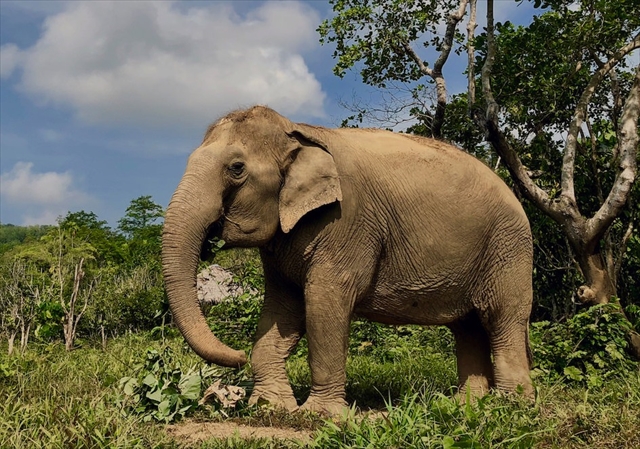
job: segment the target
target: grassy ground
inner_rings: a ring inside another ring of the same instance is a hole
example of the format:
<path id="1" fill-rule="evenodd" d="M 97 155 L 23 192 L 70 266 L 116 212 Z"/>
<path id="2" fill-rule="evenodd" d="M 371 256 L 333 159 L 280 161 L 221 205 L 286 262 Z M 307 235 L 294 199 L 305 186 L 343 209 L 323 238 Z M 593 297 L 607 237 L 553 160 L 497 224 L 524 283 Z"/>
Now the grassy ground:
<path id="1" fill-rule="evenodd" d="M 386 336 L 385 344 L 353 343 L 348 368 L 348 400 L 362 411 L 377 411 L 364 419 L 362 414 L 334 423 L 312 417 L 247 407 L 243 402 L 236 411 L 224 413 L 207 406 L 199 409 L 184 422 L 222 421 L 313 430 L 312 440 L 304 445 L 321 448 L 345 447 L 506 448 L 552 447 L 565 448 L 640 448 L 640 374 L 636 367 L 608 377 L 598 385 L 588 388 L 581 383 L 568 384 L 561 380 L 551 382 L 542 377 L 537 378 L 538 397 L 535 403 L 523 402 L 513 397 L 489 396 L 472 405 L 461 406 L 450 397 L 455 381 L 455 365 L 449 337 L 443 330 L 407 330 Z M 120 448 L 181 447 L 224 448 L 301 447 L 294 441 L 233 438 L 195 443 L 171 436 L 165 424 L 133 414 L 123 406 L 120 379 L 132 375 L 137 365 L 146 358 L 147 348 L 171 347 L 175 361 L 184 368 L 203 365 L 178 337 L 163 341 L 153 340 L 146 335 L 132 335 L 110 342 L 106 351 L 88 344 L 68 354 L 62 345 L 32 346 L 26 354 L 9 358 L 2 353 L 0 361 L 0 448 Z M 310 378 L 303 344 L 299 353 L 288 362 L 295 393 L 301 399 L 308 393 Z M 224 371 L 226 378 L 239 378 L 236 373 Z"/>

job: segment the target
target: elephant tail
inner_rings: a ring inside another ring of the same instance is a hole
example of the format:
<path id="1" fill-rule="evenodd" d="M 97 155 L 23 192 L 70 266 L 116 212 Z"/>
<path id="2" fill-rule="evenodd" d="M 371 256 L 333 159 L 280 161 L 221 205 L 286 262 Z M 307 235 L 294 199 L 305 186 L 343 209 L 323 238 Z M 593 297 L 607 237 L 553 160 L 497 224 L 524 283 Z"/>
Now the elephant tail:
<path id="1" fill-rule="evenodd" d="M 525 340 L 527 356 L 530 371 L 533 367 L 533 353 L 531 347 L 529 335 L 529 325 L 527 324 L 526 334 L 526 338 Z"/>

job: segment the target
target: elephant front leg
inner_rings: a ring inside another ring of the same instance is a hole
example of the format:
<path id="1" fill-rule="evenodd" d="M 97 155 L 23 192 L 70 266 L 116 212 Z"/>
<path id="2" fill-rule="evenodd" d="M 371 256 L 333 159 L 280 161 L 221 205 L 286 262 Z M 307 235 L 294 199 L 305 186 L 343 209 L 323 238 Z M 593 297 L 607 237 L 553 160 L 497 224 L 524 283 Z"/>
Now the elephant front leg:
<path id="1" fill-rule="evenodd" d="M 324 414 L 337 415 L 348 407 L 345 399 L 346 365 L 351 312 L 356 295 L 346 286 L 338 281 L 334 278 L 308 284 L 305 292 L 306 314 L 306 329 L 309 348 L 309 362 L 312 379 L 312 386 L 310 396 L 300 409 Z"/>
<path id="2" fill-rule="evenodd" d="M 256 340 L 251 357 L 252 368 L 254 373 L 255 387 L 248 403 L 255 404 L 264 401 L 291 411 L 297 409 L 297 403 L 292 391 L 286 372 L 286 359 L 304 333 L 304 304 L 302 295 L 273 286 L 267 281 L 264 304 L 258 326 Z"/>

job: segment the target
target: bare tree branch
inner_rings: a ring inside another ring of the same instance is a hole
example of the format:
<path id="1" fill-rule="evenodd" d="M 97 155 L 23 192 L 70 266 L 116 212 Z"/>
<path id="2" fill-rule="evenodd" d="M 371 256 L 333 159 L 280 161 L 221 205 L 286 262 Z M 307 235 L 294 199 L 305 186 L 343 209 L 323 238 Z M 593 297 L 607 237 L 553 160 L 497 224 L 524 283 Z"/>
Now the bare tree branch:
<path id="1" fill-rule="evenodd" d="M 499 156 L 505 163 L 512 177 L 522 190 L 524 195 L 546 213 L 560 220 L 560 215 L 552 206 L 551 200 L 546 192 L 535 184 L 529 175 L 526 168 L 499 128 L 498 119 L 498 105 L 493 94 L 490 81 L 495 55 L 495 48 L 493 6 L 493 0 L 487 0 L 487 56 L 481 72 L 482 87 L 487 107 L 483 123 L 487 132 L 487 139 L 493 146 Z"/>
<path id="2" fill-rule="evenodd" d="M 413 49 L 409 43 L 406 41 L 402 43 L 404 51 L 416 64 L 419 68 L 422 73 L 429 77 L 434 78 L 434 73 L 432 69 L 428 67 L 415 51 Z"/>
<path id="3" fill-rule="evenodd" d="M 486 116 L 485 118 L 487 122 L 492 122 L 498 131 L 498 105 L 493 94 L 491 87 L 490 79 L 495 58 L 494 14 L 493 0 L 487 0 L 487 27 L 486 25 L 487 54 L 486 59 L 481 72 L 481 79 L 483 91 L 487 105 Z"/>
<path id="4" fill-rule="evenodd" d="M 467 5 L 470 0 L 461 0 L 457 11 L 449 15 L 447 19 L 447 26 L 440 50 L 440 54 L 434 64 L 433 69 L 429 68 L 413 49 L 408 42 L 402 42 L 402 47 L 406 55 L 410 57 L 417 65 L 422 73 L 432 78 L 436 85 L 437 99 L 434 117 L 431 128 L 432 136 L 437 137 L 441 136 L 447 102 L 447 92 L 446 83 L 442 71 L 443 67 L 449 56 L 452 48 L 457 26 L 464 16 Z"/>
<path id="5" fill-rule="evenodd" d="M 423 89 L 418 91 L 409 84 L 390 82 L 384 91 L 380 91 L 381 101 L 366 100 L 353 94 L 351 100 L 339 99 L 339 105 L 353 113 L 368 126 L 385 127 L 393 127 L 403 124 L 415 123 L 416 119 L 430 125 L 433 121 L 433 116 L 430 112 L 430 107 L 436 100 L 435 89 Z M 421 111 L 417 114 L 410 112 L 413 110 Z"/>
<path id="6" fill-rule="evenodd" d="M 635 79 L 624 106 L 620 122 L 619 136 L 620 134 L 619 148 L 620 154 L 618 172 L 610 192 L 605 201 L 593 217 L 587 221 L 587 230 L 589 238 L 594 238 L 605 231 L 619 214 L 627 201 L 637 173 L 636 158 L 638 142 L 638 118 L 640 114 L 640 66 L 637 66 Z M 640 38 L 636 37 L 638 44 L 640 44 Z"/>
<path id="7" fill-rule="evenodd" d="M 470 16 L 467 25 L 467 42 L 468 64 L 467 70 L 468 74 L 468 104 L 470 115 L 475 102 L 475 88 L 476 90 L 475 81 L 475 57 L 474 34 L 477 26 L 476 17 L 476 12 L 477 0 L 470 0 Z"/>
<path id="8" fill-rule="evenodd" d="M 453 40 L 455 35 L 455 31 L 458 24 L 464 16 L 468 1 L 469 0 L 461 0 L 457 11 L 449 15 L 447 21 L 447 26 L 441 49 L 440 55 L 434 64 L 434 71 L 436 75 L 441 74 L 442 69 L 448 58 L 453 45 Z"/>
<path id="9" fill-rule="evenodd" d="M 575 159 L 578 133 L 586 117 L 588 107 L 591 98 L 596 89 L 612 68 L 618 63 L 629 53 L 635 49 L 640 47 L 640 34 L 637 34 L 628 44 L 621 48 L 603 65 L 594 73 L 578 102 L 569 128 L 567 140 L 563 158 L 563 167 L 561 175 L 561 196 L 567 199 L 570 204 L 576 205 L 574 181 Z"/>

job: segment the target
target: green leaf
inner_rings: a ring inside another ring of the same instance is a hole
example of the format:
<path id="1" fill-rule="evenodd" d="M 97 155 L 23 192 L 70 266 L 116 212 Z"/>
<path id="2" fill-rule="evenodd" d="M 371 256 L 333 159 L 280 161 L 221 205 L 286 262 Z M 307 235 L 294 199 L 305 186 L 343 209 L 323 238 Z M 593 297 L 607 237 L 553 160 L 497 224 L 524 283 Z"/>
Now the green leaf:
<path id="1" fill-rule="evenodd" d="M 128 379 L 124 384 L 123 387 L 123 392 L 128 396 L 132 396 L 135 392 L 136 387 L 138 387 L 137 379 L 133 378 L 125 378 Z"/>
<path id="2" fill-rule="evenodd" d="M 162 399 L 162 392 L 159 388 L 155 390 L 147 392 L 145 396 L 149 399 L 157 403 L 161 403 Z"/>
<path id="3" fill-rule="evenodd" d="M 445 436 L 442 441 L 442 443 L 443 449 L 451 449 L 455 447 L 455 440 L 450 436 Z"/>
<path id="4" fill-rule="evenodd" d="M 164 400 L 158 404 L 158 413 L 159 417 L 163 418 L 168 416 L 171 412 L 170 403 L 168 400 Z"/>
<path id="5" fill-rule="evenodd" d="M 155 375 L 151 374 L 149 374 L 142 380 L 143 385 L 146 385 L 152 388 L 157 386 L 158 384 L 158 380 Z"/>
<path id="6" fill-rule="evenodd" d="M 190 375 L 186 375 L 181 378 L 178 386 L 183 397 L 190 400 L 196 400 L 199 398 L 201 390 L 201 384 L 202 380 L 200 376 L 196 374 L 192 374 Z"/>
<path id="7" fill-rule="evenodd" d="M 564 370 L 564 374 L 569 378 L 573 380 L 578 381 L 582 380 L 584 377 L 582 373 L 578 368 L 571 366 L 569 367 L 565 367 Z"/>

